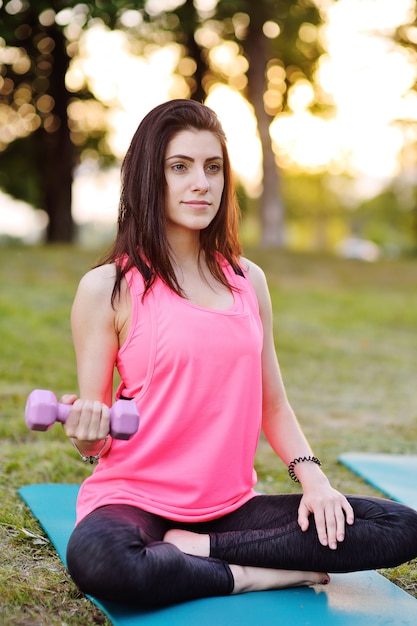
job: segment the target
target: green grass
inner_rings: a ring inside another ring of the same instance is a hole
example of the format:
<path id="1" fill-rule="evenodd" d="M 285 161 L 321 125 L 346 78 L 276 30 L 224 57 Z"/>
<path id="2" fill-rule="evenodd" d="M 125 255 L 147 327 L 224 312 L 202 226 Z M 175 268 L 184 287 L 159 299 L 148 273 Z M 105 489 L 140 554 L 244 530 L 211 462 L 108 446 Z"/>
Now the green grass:
<path id="1" fill-rule="evenodd" d="M 417 410 L 415 400 L 415 384 L 417 372 L 417 260 L 384 261 L 372 265 L 323 257 L 247 251 L 247 255 L 262 265 L 268 277 L 272 296 L 277 349 L 288 394 L 316 454 L 322 458 L 324 467 L 335 486 L 344 492 L 375 494 L 373 489 L 337 463 L 338 454 L 351 450 L 417 454 Z M 83 465 L 57 425 L 46 433 L 30 433 L 24 424 L 23 413 L 27 395 L 33 388 L 51 388 L 58 395 L 77 389 L 74 357 L 69 326 L 69 313 L 78 280 L 98 258 L 91 251 L 68 247 L 34 248 L 0 248 L 0 546 L 0 623 L 15 626 L 47 626 L 108 624 L 107 620 L 77 590 L 45 536 L 17 495 L 17 489 L 24 484 L 43 482 L 80 482 L 91 470 Z M 257 460 L 260 488 L 269 493 L 299 489 L 288 478 L 286 471 L 262 439 Z M 383 573 L 417 598 L 417 561 Z"/>

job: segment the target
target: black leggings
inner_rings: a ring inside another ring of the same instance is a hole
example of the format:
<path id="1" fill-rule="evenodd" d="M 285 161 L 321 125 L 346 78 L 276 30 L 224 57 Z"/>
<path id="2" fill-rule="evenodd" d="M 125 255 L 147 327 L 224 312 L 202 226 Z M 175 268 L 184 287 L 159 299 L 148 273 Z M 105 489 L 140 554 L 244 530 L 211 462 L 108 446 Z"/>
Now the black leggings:
<path id="1" fill-rule="evenodd" d="M 346 527 L 345 540 L 333 551 L 318 542 L 313 515 L 307 532 L 300 531 L 297 521 L 300 494 L 272 496 L 256 496 L 238 510 L 223 517 L 209 522 L 185 524 L 171 521 L 128 505 L 111 505 L 97 509 L 80 522 L 70 538 L 67 554 L 68 567 L 72 577 L 82 591 L 104 600 L 148 606 L 161 606 L 203 597 L 231 594 L 235 583 L 228 563 L 280 569 L 292 569 L 308 571 L 343 572 L 393 567 L 417 556 L 417 511 L 385 499 L 352 496 L 348 498 L 355 512 L 355 524 Z M 187 555 L 171 544 L 162 541 L 164 534 L 172 527 L 210 534 L 210 558 Z"/>

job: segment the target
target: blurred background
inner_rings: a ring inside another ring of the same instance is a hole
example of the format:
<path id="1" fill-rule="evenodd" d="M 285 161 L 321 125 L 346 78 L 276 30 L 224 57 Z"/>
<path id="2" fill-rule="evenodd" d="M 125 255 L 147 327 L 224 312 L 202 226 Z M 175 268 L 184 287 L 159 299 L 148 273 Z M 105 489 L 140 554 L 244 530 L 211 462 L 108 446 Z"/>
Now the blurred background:
<path id="1" fill-rule="evenodd" d="M 27 483 L 78 483 L 90 473 L 58 426 L 47 433 L 29 432 L 23 418 L 26 397 L 33 388 L 53 389 L 58 397 L 78 388 L 69 313 L 78 281 L 114 237 L 118 210 L 121 162 L 138 125 L 149 109 L 171 98 L 194 98 L 217 111 L 226 132 L 243 215 L 241 229 L 245 251 L 267 274 L 273 307 L 274 335 L 288 395 L 315 453 L 326 460 L 326 472 L 335 487 L 343 492 L 376 495 L 375 490 L 338 463 L 339 455 L 348 451 L 417 454 L 416 366 L 417 362 L 417 2 L 413 0 L 73 0 L 0 0 L 0 441 L 0 624 L 103 624 L 103 616 L 80 598 L 38 525 L 17 497 L 16 490 Z M 261 439 L 256 462 L 260 490 L 268 494 L 291 490 L 286 469 Z M 416 560 L 384 574 L 417 598 L 417 564 Z"/>
<path id="2" fill-rule="evenodd" d="M 122 1 L 0 0 L 0 243 L 75 243 L 95 246 L 105 243 L 114 236 L 118 204 L 120 163 L 138 123 L 152 107 L 171 98 L 192 98 L 206 103 L 217 112 L 226 131 L 243 214 L 242 235 L 244 243 L 264 248 L 326 253 L 368 261 L 417 254 L 417 5 L 414 0 L 175 0 Z"/>

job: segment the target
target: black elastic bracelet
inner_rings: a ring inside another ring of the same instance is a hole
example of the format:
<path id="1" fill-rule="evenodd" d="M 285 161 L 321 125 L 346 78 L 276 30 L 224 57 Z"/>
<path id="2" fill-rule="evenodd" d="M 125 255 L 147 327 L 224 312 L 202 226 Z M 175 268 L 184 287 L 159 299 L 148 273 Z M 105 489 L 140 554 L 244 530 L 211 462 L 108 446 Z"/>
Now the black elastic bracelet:
<path id="1" fill-rule="evenodd" d="M 312 462 L 320 466 L 321 466 L 321 462 L 317 457 L 313 456 L 306 456 L 302 457 L 299 457 L 294 459 L 288 466 L 288 472 L 291 479 L 295 482 L 300 482 L 298 478 L 296 476 L 294 472 L 295 465 L 298 463 L 303 462 Z"/>
<path id="2" fill-rule="evenodd" d="M 73 439 L 71 439 L 73 445 L 81 457 L 81 460 L 85 463 L 89 462 L 91 464 L 98 463 L 99 459 L 100 461 L 101 454 L 104 450 L 107 444 L 109 438 L 107 435 L 104 440 L 104 443 L 101 449 L 94 455 L 86 455 L 81 452 Z"/>

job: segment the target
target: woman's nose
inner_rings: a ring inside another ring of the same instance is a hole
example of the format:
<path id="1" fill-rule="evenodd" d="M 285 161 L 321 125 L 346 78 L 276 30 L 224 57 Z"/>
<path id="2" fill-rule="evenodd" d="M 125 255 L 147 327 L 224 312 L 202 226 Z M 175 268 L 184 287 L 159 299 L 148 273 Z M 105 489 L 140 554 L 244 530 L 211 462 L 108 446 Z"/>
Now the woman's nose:
<path id="1" fill-rule="evenodd" d="M 204 169 L 197 168 L 195 172 L 195 176 L 193 180 L 193 189 L 197 190 L 198 191 L 207 191 L 209 188 L 209 183 L 207 175 Z"/>

